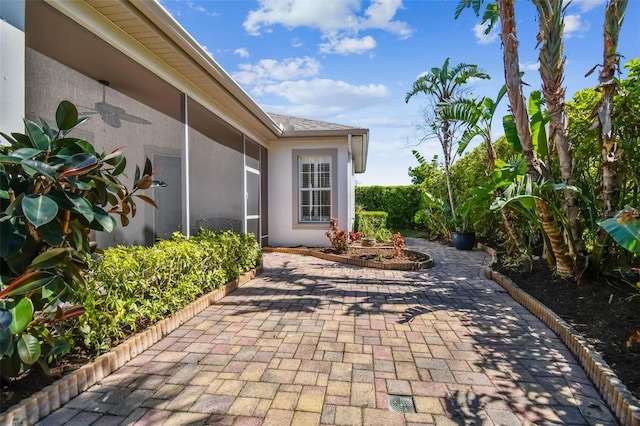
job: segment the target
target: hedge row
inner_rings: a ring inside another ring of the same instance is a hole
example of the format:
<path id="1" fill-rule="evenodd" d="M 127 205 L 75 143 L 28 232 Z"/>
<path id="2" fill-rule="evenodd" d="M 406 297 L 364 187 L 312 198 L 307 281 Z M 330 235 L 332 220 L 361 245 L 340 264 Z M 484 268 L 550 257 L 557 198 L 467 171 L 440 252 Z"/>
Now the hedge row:
<path id="1" fill-rule="evenodd" d="M 217 288 L 239 277 L 241 273 L 252 269 L 261 263 L 261 249 L 253 236 L 226 231 L 218 232 L 203 230 L 196 236 L 189 238 L 176 232 L 172 239 L 159 242 L 152 247 L 128 246 L 109 247 L 99 261 L 92 265 L 86 287 L 78 296 L 78 302 L 83 303 L 87 312 L 79 318 L 73 337 L 83 340 L 86 348 L 91 352 L 98 353 L 116 344 L 130 333 L 155 322 L 176 312 L 200 296 Z"/>
<path id="2" fill-rule="evenodd" d="M 388 213 L 387 222 L 387 226 L 392 229 L 406 229 L 415 227 L 414 218 L 420 207 L 421 192 L 418 185 L 410 185 L 408 186 L 359 186 L 355 188 L 355 198 L 357 207 L 367 211 L 384 211 Z"/>

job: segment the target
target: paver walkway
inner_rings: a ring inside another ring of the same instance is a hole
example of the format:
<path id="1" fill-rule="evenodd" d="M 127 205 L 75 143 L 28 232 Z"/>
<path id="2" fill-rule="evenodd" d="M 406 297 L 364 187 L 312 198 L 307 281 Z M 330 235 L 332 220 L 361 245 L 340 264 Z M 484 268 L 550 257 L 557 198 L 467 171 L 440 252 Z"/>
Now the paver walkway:
<path id="1" fill-rule="evenodd" d="M 514 301 L 499 286 L 480 275 L 480 266 L 489 262 L 484 252 L 461 252 L 440 245 L 409 239 L 411 248 L 420 248 L 435 257 L 435 268 L 412 272 L 365 269 L 302 256 L 277 253 L 264 255 L 265 273 L 210 307 L 96 385 L 41 421 L 40 425 L 105 425 L 109 424 L 172 425 L 200 424 L 239 425 L 327 425 L 481 424 L 494 425 L 547 424 L 615 424 L 613 418 L 571 353 L 547 327 Z M 389 395 L 412 395 L 417 413 L 405 414 L 389 411 Z"/>

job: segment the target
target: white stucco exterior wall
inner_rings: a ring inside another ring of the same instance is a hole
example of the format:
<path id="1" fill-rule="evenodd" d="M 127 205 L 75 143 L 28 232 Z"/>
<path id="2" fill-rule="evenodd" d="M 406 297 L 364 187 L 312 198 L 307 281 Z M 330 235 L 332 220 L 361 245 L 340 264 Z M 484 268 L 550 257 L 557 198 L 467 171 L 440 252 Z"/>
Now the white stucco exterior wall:
<path id="1" fill-rule="evenodd" d="M 294 215 L 294 193 L 297 189 L 297 182 L 293 182 L 292 158 L 294 150 L 337 149 L 337 182 L 333 182 L 333 190 L 337 192 L 337 206 L 332 208 L 332 215 L 338 218 L 339 227 L 345 229 L 350 228 L 349 218 L 350 190 L 349 186 L 351 170 L 346 136 L 343 141 L 326 141 L 321 140 L 313 141 L 279 141 L 271 145 L 269 151 L 269 208 L 269 245 L 276 247 L 292 247 L 302 245 L 312 247 L 327 247 L 331 244 L 325 234 L 328 227 L 321 226 L 321 229 L 302 229 L 294 227 L 294 222 L 298 219 Z"/>
<path id="2" fill-rule="evenodd" d="M 7 134 L 24 131 L 23 118 L 25 114 L 25 37 L 24 29 L 25 21 L 25 5 L 23 0 L 0 1 L 0 126 L 0 130 Z M 5 142 L 4 139 L 0 138 L 0 141 Z"/>

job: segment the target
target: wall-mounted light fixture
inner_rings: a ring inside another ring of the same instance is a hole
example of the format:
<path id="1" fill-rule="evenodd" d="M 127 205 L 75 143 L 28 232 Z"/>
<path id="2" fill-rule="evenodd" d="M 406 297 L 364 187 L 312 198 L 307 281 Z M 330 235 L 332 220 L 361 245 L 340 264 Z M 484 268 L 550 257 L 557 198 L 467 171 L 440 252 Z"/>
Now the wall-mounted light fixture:
<path id="1" fill-rule="evenodd" d="M 162 187 L 167 187 L 168 185 L 167 183 L 161 180 L 152 180 L 152 182 L 150 186 L 151 188 Z"/>

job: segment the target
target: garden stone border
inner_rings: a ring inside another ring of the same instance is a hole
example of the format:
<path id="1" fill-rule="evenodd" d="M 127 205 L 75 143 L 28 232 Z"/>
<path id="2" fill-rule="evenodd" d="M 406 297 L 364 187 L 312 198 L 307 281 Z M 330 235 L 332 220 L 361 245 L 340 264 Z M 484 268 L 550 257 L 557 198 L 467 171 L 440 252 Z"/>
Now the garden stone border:
<path id="1" fill-rule="evenodd" d="M 32 425 L 62 406 L 67 402 L 108 376 L 129 361 L 142 353 L 161 339 L 211 305 L 220 300 L 236 289 L 262 273 L 263 267 L 259 266 L 249 271 L 244 273 L 238 278 L 202 296 L 171 316 L 160 321 L 143 331 L 132 336 L 94 361 L 68 374 L 10 408 L 5 412 L 0 414 L 0 426 L 23 425 Z"/>
<path id="2" fill-rule="evenodd" d="M 378 262 L 374 260 L 362 259 L 353 259 L 330 253 L 323 253 L 313 249 L 305 248 L 268 247 L 264 247 L 263 252 L 276 252 L 311 256 L 325 260 L 362 267 L 390 270 L 400 270 L 404 271 L 415 270 L 419 270 L 433 267 L 433 259 L 427 254 L 405 249 L 406 252 L 417 253 L 422 255 L 429 256 L 428 260 L 420 262 L 409 262 L 387 263 Z"/>
<path id="3" fill-rule="evenodd" d="M 490 267 L 497 262 L 497 255 L 496 250 L 478 243 L 478 248 L 491 255 L 492 259 L 491 265 L 482 267 L 485 276 L 503 287 L 511 297 L 543 322 L 555 333 L 577 358 L 614 415 L 621 425 L 640 426 L 640 401 L 636 398 L 632 394 L 593 346 L 580 336 L 572 326 L 543 304 L 518 287 L 512 280 Z"/>

